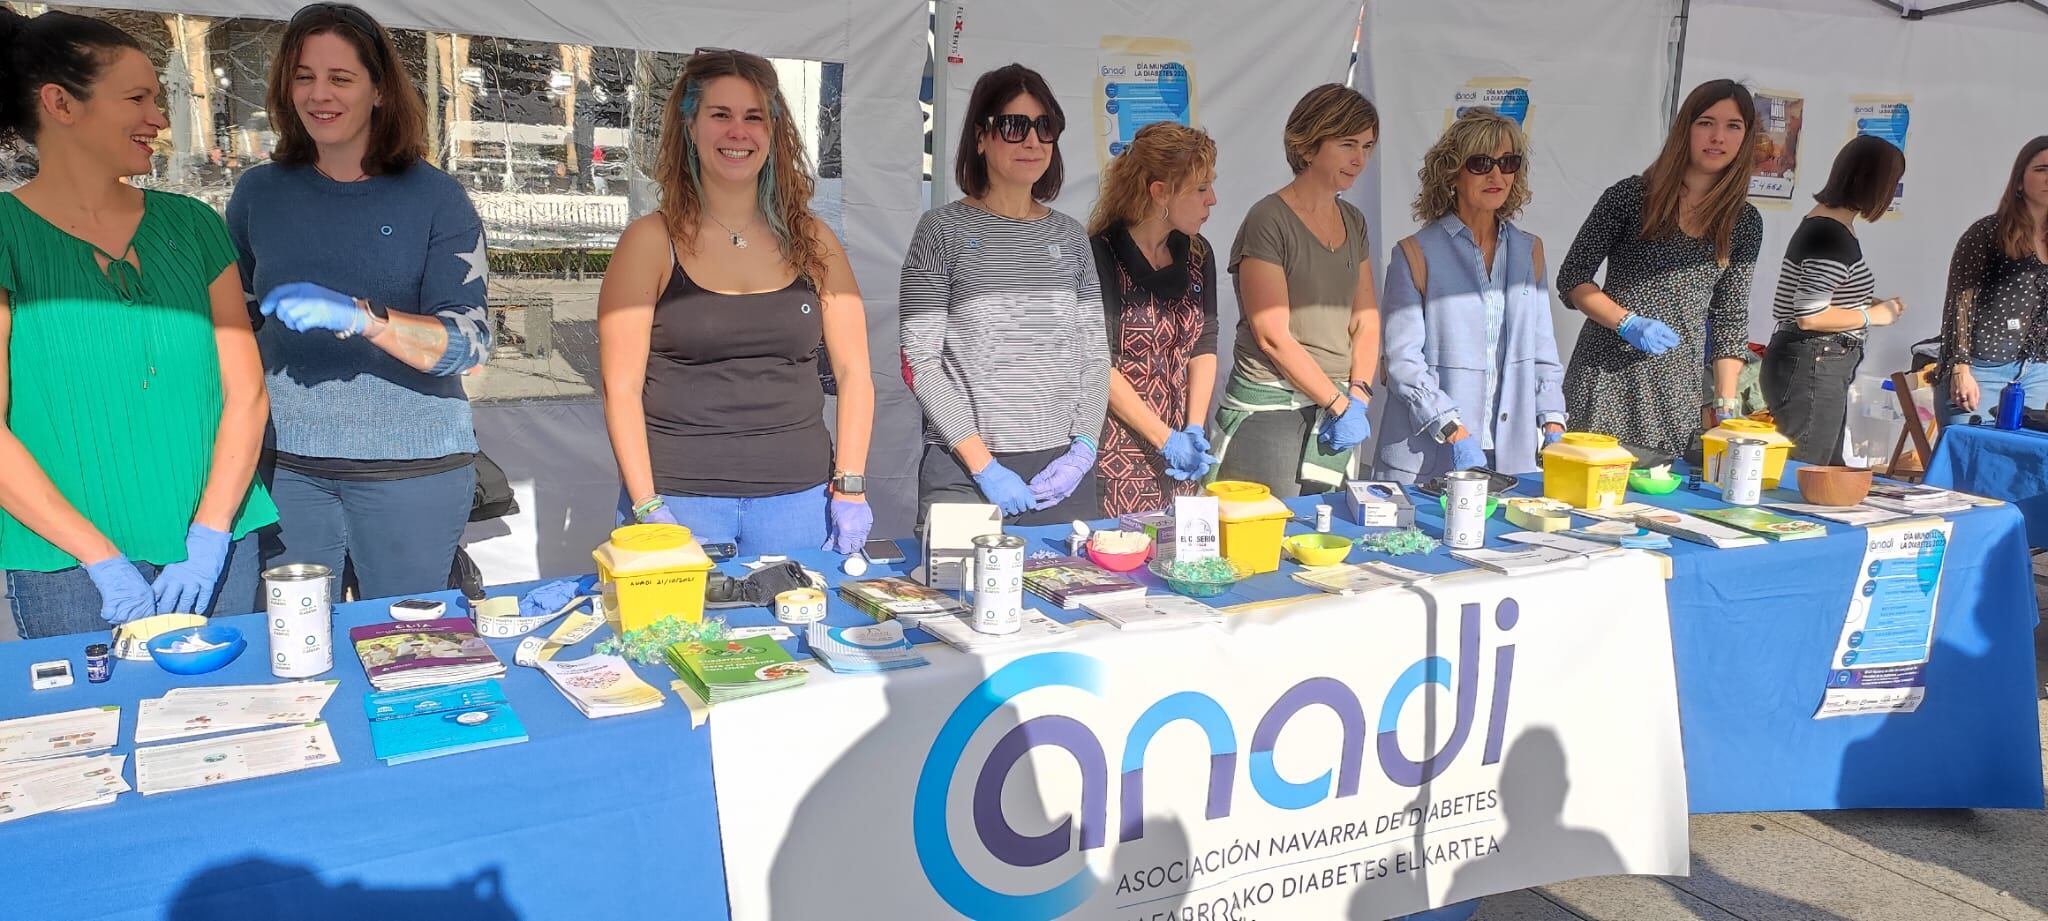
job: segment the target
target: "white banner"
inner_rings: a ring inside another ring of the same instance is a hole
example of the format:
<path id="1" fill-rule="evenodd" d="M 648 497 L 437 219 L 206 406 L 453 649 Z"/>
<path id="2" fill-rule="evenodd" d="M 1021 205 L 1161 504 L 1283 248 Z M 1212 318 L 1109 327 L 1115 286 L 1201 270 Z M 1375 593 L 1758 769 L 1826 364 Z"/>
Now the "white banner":
<path id="1" fill-rule="evenodd" d="M 1022 919 L 1381 918 L 1474 897 L 1588 875 L 1687 873 L 1687 810 L 1663 580 L 1655 559 L 1634 553 L 1571 569 L 1509 580 L 1476 574 L 1354 597 L 1317 597 L 1287 608 L 1240 614 L 1223 627 L 1129 634 L 1096 624 L 1062 645 L 984 659 L 924 646 L 933 666 L 878 676 L 834 676 L 819 669 L 805 688 L 722 705 L 713 714 L 713 756 L 730 907 L 735 919 L 840 917 Z"/>

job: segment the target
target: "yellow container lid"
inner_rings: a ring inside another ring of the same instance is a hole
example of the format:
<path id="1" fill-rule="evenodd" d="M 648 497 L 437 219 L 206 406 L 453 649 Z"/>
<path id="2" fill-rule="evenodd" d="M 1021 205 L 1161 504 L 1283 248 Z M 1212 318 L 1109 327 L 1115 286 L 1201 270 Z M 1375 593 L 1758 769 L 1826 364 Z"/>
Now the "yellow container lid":
<path id="1" fill-rule="evenodd" d="M 685 526 L 667 524 L 633 524 L 614 529 L 609 541 L 592 552 L 594 560 L 615 576 L 676 569 L 710 569 L 713 565 Z"/>
<path id="2" fill-rule="evenodd" d="M 1289 518 L 1292 514 L 1285 504 L 1273 496 L 1269 488 L 1261 484 L 1243 481 L 1219 481 L 1208 485 L 1207 492 L 1219 500 L 1219 521 L 1231 523 Z"/>
<path id="3" fill-rule="evenodd" d="M 1726 420 L 1701 437 L 1722 440 L 1733 437 L 1757 438 L 1773 444 L 1790 444 L 1790 440 L 1780 432 L 1773 423 L 1749 418 L 1739 417 Z"/>
<path id="4" fill-rule="evenodd" d="M 1566 432 L 1557 443 L 1543 448 L 1543 457 L 1563 459 L 1595 464 L 1633 464 L 1635 457 L 1632 453 L 1620 447 L 1617 438 L 1605 434 L 1582 432 Z"/>

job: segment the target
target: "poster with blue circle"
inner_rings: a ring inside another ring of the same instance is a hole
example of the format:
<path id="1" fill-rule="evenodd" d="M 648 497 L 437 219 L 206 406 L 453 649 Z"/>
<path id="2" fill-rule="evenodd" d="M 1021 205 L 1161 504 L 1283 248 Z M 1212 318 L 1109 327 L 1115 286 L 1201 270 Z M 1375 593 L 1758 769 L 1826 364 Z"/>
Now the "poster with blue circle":
<path id="1" fill-rule="evenodd" d="M 1150 123 L 1165 121 L 1191 126 L 1196 124 L 1195 85 L 1192 46 L 1183 40 L 1151 37 L 1103 36 L 1098 60 L 1097 151 L 1102 163 L 1126 150 L 1139 130 Z"/>

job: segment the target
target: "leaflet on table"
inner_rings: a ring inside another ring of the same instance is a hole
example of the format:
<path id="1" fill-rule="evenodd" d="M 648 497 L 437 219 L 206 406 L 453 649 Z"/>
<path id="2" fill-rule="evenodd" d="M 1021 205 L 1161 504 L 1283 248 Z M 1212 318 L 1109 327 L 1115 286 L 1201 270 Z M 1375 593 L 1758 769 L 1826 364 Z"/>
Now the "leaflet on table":
<path id="1" fill-rule="evenodd" d="M 299 771 L 340 762 L 328 725 L 324 721 L 173 744 L 140 748 L 135 751 L 136 787 L 145 795 L 212 785 Z"/>
<path id="2" fill-rule="evenodd" d="M 623 658 L 613 655 L 593 655 L 573 661 L 543 660 L 534 665 L 588 718 L 599 718 L 645 711 L 661 707 L 666 700 L 659 690 L 643 681 Z"/>
<path id="3" fill-rule="evenodd" d="M 843 627 L 830 626 L 822 622 L 812 622 L 807 629 L 806 642 L 813 655 L 835 673 L 872 673 L 924 666 L 930 663 L 904 636 L 901 622 L 891 620 L 877 623 Z"/>
<path id="4" fill-rule="evenodd" d="M 336 679 L 287 682 L 269 685 L 249 685 L 174 689 L 161 698 L 141 700 L 138 713 L 135 742 L 144 743 L 274 725 L 302 724 L 317 720 L 340 682 Z"/>
<path id="5" fill-rule="evenodd" d="M 1370 561 L 1359 563 L 1342 563 L 1329 566 L 1305 568 L 1290 574 L 1294 581 L 1323 592 L 1340 595 L 1359 595 L 1385 588 L 1405 586 L 1433 578 L 1433 575 L 1380 561 Z"/>
<path id="6" fill-rule="evenodd" d="M 525 728 L 507 702 L 501 686 L 495 678 L 454 685 L 371 693 L 363 701 L 376 756 L 390 766 L 419 760 L 527 741 Z"/>
<path id="7" fill-rule="evenodd" d="M 117 741 L 121 708 L 110 705 L 0 721 L 0 763 L 56 756 L 94 753 L 111 748 Z"/>
<path id="8" fill-rule="evenodd" d="M 1548 546 L 1530 545 L 1517 549 L 1491 549 L 1453 550 L 1450 555 L 1459 561 L 1503 575 L 1512 575 L 1545 570 L 1584 561 L 1583 554 Z"/>
<path id="9" fill-rule="evenodd" d="M 1565 532 L 1516 531 L 1502 534 L 1501 539 L 1515 543 L 1534 546 L 1549 547 L 1585 556 L 1591 556 L 1620 552 L 1622 548 L 1616 544 L 1572 536 Z"/>
<path id="10" fill-rule="evenodd" d="M 1121 630 L 1149 630 L 1223 623 L 1225 615 L 1222 611 L 1196 600 L 1176 595 L 1160 594 L 1133 598 L 1109 599 L 1088 598 L 1081 601 L 1081 606 L 1091 614 Z"/>
<path id="11" fill-rule="evenodd" d="M 1949 521 L 1899 524 L 1869 529 L 1866 539 L 1866 552 L 1851 588 L 1847 613 L 1832 659 L 1824 697 L 1814 716 L 1818 719 L 1869 713 L 1911 713 L 1925 697 L 1925 667 L 1931 652 L 1939 589 L 1953 527 Z"/>
<path id="12" fill-rule="evenodd" d="M 1693 542 L 1721 549 L 1764 545 L 1768 542 L 1763 538 L 1692 515 L 1641 503 L 1625 503 L 1603 509 L 1574 509 L 1577 514 L 1598 519 L 1629 521 L 1643 528 Z"/>
<path id="13" fill-rule="evenodd" d="M 1038 611 L 1027 609 L 1023 612 L 1020 629 L 1016 633 L 999 635 L 979 632 L 972 627 L 971 616 L 959 615 L 929 617 L 916 624 L 919 628 L 962 652 L 994 648 L 1022 648 L 1056 641 L 1073 633 L 1073 628 L 1053 620 Z"/>
<path id="14" fill-rule="evenodd" d="M 131 789 L 122 775 L 127 755 L 99 755 L 54 758 L 0 765 L 0 823 L 42 813 L 110 802 L 121 793 Z"/>
<path id="15" fill-rule="evenodd" d="M 1766 503 L 1767 507 L 1778 511 L 1831 521 L 1857 527 L 1866 527 L 1872 525 L 1904 520 L 1908 517 L 1907 513 L 1878 508 L 1866 503 L 1846 507 L 1774 502 Z"/>

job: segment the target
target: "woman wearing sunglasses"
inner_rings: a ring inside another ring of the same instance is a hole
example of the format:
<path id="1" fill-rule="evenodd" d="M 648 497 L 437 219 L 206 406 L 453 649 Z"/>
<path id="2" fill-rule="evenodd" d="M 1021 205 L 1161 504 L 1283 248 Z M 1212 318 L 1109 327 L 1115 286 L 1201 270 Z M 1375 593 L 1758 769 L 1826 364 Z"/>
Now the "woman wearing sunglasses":
<path id="1" fill-rule="evenodd" d="M 1390 404 L 1383 418 L 1375 465 L 1381 478 L 1405 483 L 1483 464 L 1510 474 L 1535 473 L 1539 448 L 1561 436 L 1564 430 L 1563 369 L 1556 353 L 1541 240 L 1510 223 L 1530 197 L 1526 140 L 1515 122 L 1482 106 L 1461 114 L 1425 156 L 1413 212 L 1423 229 L 1399 243 L 1388 270 L 1382 313 Z"/>
<path id="2" fill-rule="evenodd" d="M 1242 311 L 1236 334 L 1234 365 L 1217 414 L 1214 444 L 1222 479 L 1260 482 L 1282 497 L 1333 490 L 1355 469 L 1354 448 L 1370 435 L 1367 406 L 1378 361 L 1380 329 L 1365 220 L 1356 207 L 1339 199 L 1364 169 L 1377 138 L 1378 116 L 1371 102 L 1350 88 L 1331 83 L 1312 90 L 1297 103 L 1285 124 L 1284 149 L 1294 180 L 1252 206 L 1240 227 L 1229 259 Z"/>
<path id="3" fill-rule="evenodd" d="M 281 516 L 278 545 L 267 549 L 268 562 L 321 563 L 338 575 L 351 566 L 360 598 L 378 598 L 444 589 L 473 500 L 475 440 L 470 405 L 458 375 L 484 362 L 491 342 L 486 314 L 487 261 L 482 224 L 464 189 L 424 160 L 425 108 L 386 30 L 356 6 L 325 2 L 302 8 L 289 22 L 271 66 L 267 99 L 269 121 L 279 136 L 271 161 L 243 174 L 227 207 L 229 229 L 241 254 L 242 276 L 265 318 L 258 333 L 272 404 L 274 468 L 267 476 Z"/>
<path id="4" fill-rule="evenodd" d="M 40 174 L 0 201 L 0 478 L 0 564 L 17 627 L 25 638 L 85 632 L 161 612 L 241 613 L 256 609 L 259 565 L 252 530 L 276 521 L 276 511 L 254 474 L 268 408 L 231 242 L 217 214 L 197 199 L 133 188 L 122 180 L 151 172 L 155 139 L 167 125 L 155 70 L 137 40 L 101 21 L 56 11 L 29 19 L 0 8 L 0 133 L 36 146 Z"/>
<path id="5" fill-rule="evenodd" d="M 1738 82 L 1722 79 L 1701 84 L 1684 101 L 1658 157 L 1642 175 L 1625 178 L 1605 191 L 1582 226 L 1558 272 L 1557 287 L 1566 304 L 1586 314 L 1563 384 L 1570 418 L 1579 429 L 1613 435 L 1626 444 L 1677 454 L 1702 427 L 1704 361 L 1712 361 L 1714 417 L 1721 420 L 1739 413 L 1738 381 L 1747 345 L 1748 300 L 1763 232 L 1760 214 L 1746 199 L 1759 130 L 1752 94 Z M 1594 282 L 1603 262 L 1608 267 L 1604 281 Z"/>
<path id="6" fill-rule="evenodd" d="M 1044 205 L 1058 194 L 1063 170 L 1056 143 L 1066 121 L 1042 76 L 1015 63 L 981 75 L 970 97 L 955 160 L 955 179 L 966 197 L 923 215 L 901 273 L 900 330 L 906 381 L 925 411 L 927 444 L 920 471 L 921 502 L 987 502 L 998 506 L 1011 522 L 1029 524 L 1097 517 L 1094 469 L 1108 398 L 1109 365 L 1102 305 L 1088 236 L 1077 221 Z"/>

